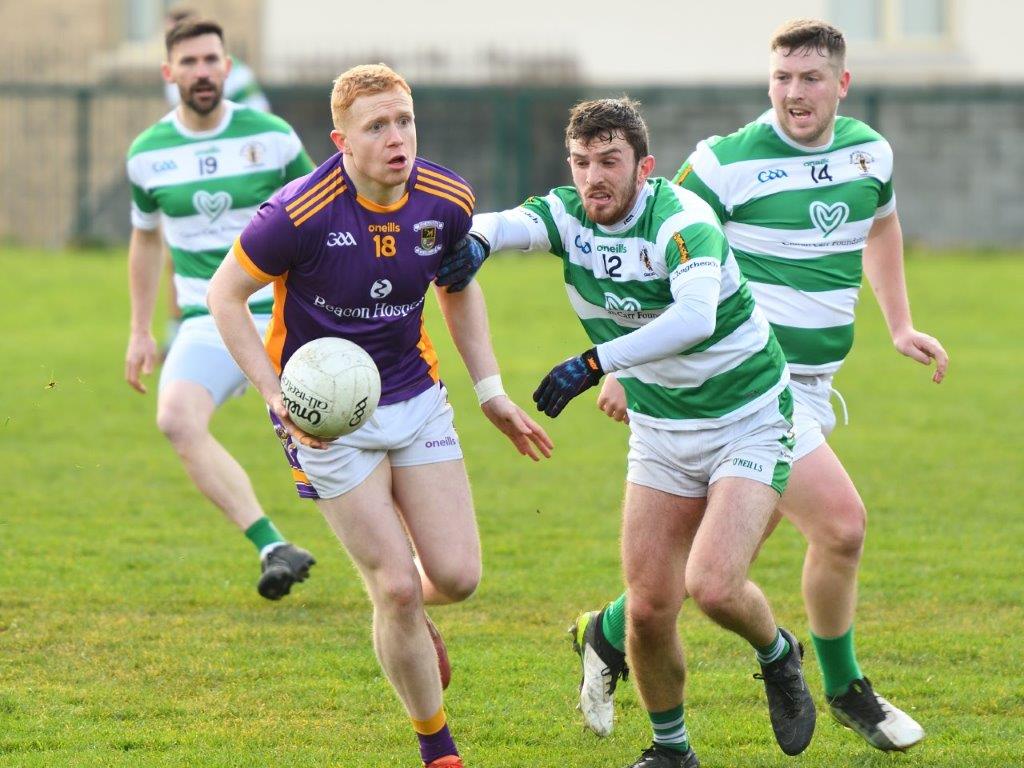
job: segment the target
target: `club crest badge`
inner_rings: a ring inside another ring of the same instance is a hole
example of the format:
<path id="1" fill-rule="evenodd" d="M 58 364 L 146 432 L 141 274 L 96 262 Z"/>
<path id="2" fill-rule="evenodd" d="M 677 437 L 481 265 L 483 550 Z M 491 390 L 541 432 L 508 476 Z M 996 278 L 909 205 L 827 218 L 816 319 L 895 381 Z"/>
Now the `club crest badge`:
<path id="1" fill-rule="evenodd" d="M 419 234 L 419 243 L 413 248 L 416 254 L 422 256 L 430 256 L 434 255 L 440 251 L 442 246 L 439 240 L 439 232 L 444 226 L 443 222 L 435 220 L 427 220 L 416 223 L 413 228 L 415 232 Z"/>
<path id="2" fill-rule="evenodd" d="M 866 175 L 870 173 L 872 163 L 875 161 L 872 155 L 863 151 L 856 151 L 850 154 L 850 163 L 855 166 L 861 175 Z"/>

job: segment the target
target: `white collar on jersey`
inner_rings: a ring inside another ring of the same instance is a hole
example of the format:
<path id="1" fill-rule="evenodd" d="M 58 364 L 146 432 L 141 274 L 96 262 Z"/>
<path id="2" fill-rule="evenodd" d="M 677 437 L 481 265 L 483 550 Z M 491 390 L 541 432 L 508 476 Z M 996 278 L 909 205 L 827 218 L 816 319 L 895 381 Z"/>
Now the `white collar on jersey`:
<path id="1" fill-rule="evenodd" d="M 648 199 L 652 193 L 652 190 L 649 182 L 645 182 L 638 193 L 636 202 L 628 214 L 620 221 L 610 225 L 604 225 L 596 224 L 597 228 L 610 234 L 618 234 L 628 229 L 635 224 L 637 219 L 644 208 Z"/>
<path id="2" fill-rule="evenodd" d="M 200 139 L 215 137 L 226 129 L 230 122 L 234 111 L 237 106 L 234 102 L 225 99 L 221 101 L 225 107 L 224 114 L 220 122 L 215 128 L 205 131 L 195 131 L 187 128 L 181 121 L 178 115 L 178 108 L 176 107 L 170 112 L 168 116 L 178 132 L 187 138 Z"/>
<path id="3" fill-rule="evenodd" d="M 829 151 L 834 140 L 834 123 L 827 142 L 819 146 L 811 147 L 801 144 L 792 139 L 782 128 L 773 109 L 769 109 L 759 118 L 759 122 L 764 122 L 770 124 L 779 138 L 786 144 L 791 147 L 808 154 L 817 154 Z"/>

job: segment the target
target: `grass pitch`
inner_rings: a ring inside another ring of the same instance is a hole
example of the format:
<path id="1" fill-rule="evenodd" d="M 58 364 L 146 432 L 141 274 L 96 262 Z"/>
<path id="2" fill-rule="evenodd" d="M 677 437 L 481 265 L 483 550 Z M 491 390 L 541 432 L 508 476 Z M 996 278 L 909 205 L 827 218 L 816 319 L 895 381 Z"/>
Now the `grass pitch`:
<path id="1" fill-rule="evenodd" d="M 0 408 L 0 543 L 0 766 L 417 766 L 417 753 L 407 720 L 373 660 L 368 634 L 368 604 L 354 571 L 312 504 L 295 499 L 286 466 L 254 393 L 230 403 L 216 416 L 214 431 L 249 470 L 266 509 L 286 535 L 314 551 L 319 561 L 311 580 L 277 605 L 260 599 L 254 589 L 258 566 L 253 548 L 192 488 L 154 423 L 154 397 L 134 394 L 122 380 L 128 311 L 124 253 L 49 254 L 3 250 L 0 354 L 7 394 Z M 867 503 L 870 517 L 857 628 L 860 661 L 881 692 L 923 722 L 929 739 L 904 757 L 879 754 L 821 713 L 815 741 L 798 762 L 805 766 L 1019 766 L 1024 742 L 1024 677 L 1021 673 L 1024 554 L 1020 292 L 1024 271 L 1020 258 L 917 253 L 907 263 L 916 324 L 944 341 L 954 360 L 946 383 L 932 386 L 925 369 L 893 352 L 868 289 L 860 309 L 855 350 L 837 381 L 851 408 L 851 423 L 832 438 Z M 486 562 L 483 585 L 471 602 L 432 611 L 448 642 L 455 674 L 447 699 L 450 720 L 468 767 L 616 767 L 629 764 L 649 741 L 649 727 L 631 685 L 620 686 L 616 732 L 602 741 L 585 731 L 574 708 L 578 666 L 564 631 L 576 612 L 619 594 L 618 511 L 625 465 L 626 430 L 596 412 L 593 392 L 581 396 L 556 422 L 541 417 L 557 445 L 554 459 L 538 467 L 519 457 L 482 416 L 432 301 L 428 317 L 455 407 L 474 491 Z M 706 767 L 796 765 L 774 746 L 751 651 L 687 606 L 680 621 L 689 663 L 687 719 L 695 747 Z M 508 257 L 492 259 L 482 276 L 507 389 L 522 406 L 551 365 L 589 346 L 564 296 L 556 259 Z M 754 572 L 784 624 L 808 639 L 798 588 L 803 541 L 784 523 L 764 549 Z M 821 705 L 820 676 L 809 650 L 809 679 Z"/>

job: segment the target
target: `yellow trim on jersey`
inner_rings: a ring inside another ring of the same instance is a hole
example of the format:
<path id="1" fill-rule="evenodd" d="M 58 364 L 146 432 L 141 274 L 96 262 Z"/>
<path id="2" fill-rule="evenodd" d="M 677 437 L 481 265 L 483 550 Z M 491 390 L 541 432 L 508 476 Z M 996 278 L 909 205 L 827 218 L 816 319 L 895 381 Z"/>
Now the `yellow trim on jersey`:
<path id="1" fill-rule="evenodd" d="M 313 195 L 326 185 L 338 179 L 341 173 L 340 168 L 336 168 L 335 170 L 302 195 L 289 203 L 285 206 L 285 210 L 290 213 L 293 209 L 312 195 Z"/>
<path id="2" fill-rule="evenodd" d="M 275 281 L 278 277 L 262 271 L 251 259 L 245 251 L 241 244 L 239 236 L 235 241 L 231 249 L 236 259 L 245 272 L 254 279 L 264 283 L 269 283 Z"/>
<path id="3" fill-rule="evenodd" d="M 309 207 L 314 206 L 325 197 L 331 194 L 340 188 L 343 192 L 346 187 L 344 180 L 338 179 L 333 183 L 325 187 L 316 195 L 305 202 L 299 207 L 288 213 L 293 222 L 302 217 Z"/>
<path id="4" fill-rule="evenodd" d="M 439 370 L 439 359 L 431 340 L 427 332 L 424 319 L 421 314 L 421 329 L 420 338 L 417 344 L 417 348 L 420 352 L 421 359 L 427 364 L 429 375 L 434 382 L 440 381 Z"/>
<path id="5" fill-rule="evenodd" d="M 357 202 L 365 208 L 373 212 L 380 213 L 388 213 L 396 211 L 403 207 L 408 200 L 409 194 L 407 190 L 399 200 L 389 205 L 383 205 L 363 197 L 357 193 L 356 198 Z"/>
<path id="6" fill-rule="evenodd" d="M 459 188 L 467 194 L 475 202 L 472 190 L 469 186 L 457 180 L 426 168 L 418 168 L 419 173 L 431 177 L 441 180 L 455 187 Z"/>
<path id="7" fill-rule="evenodd" d="M 468 216 L 472 216 L 472 209 L 466 205 L 464 201 L 458 198 L 436 189 L 430 188 L 417 183 L 414 188 L 423 192 L 446 199 L 458 205 Z"/>
<path id="8" fill-rule="evenodd" d="M 264 346 L 276 372 L 280 376 L 282 369 L 281 363 L 287 332 L 284 320 L 284 309 L 287 297 L 287 272 L 274 282 L 274 299 L 271 318 L 266 331 Z"/>
<path id="9" fill-rule="evenodd" d="M 672 182 L 680 186 L 687 176 L 691 173 L 693 169 L 692 165 L 687 165 L 673 181 Z"/>
<path id="10" fill-rule="evenodd" d="M 297 219 L 293 220 L 293 223 L 296 228 L 298 227 L 325 207 L 347 190 L 346 186 L 342 185 L 333 189 L 333 193 L 320 202 L 314 207 Z"/>
<path id="11" fill-rule="evenodd" d="M 465 192 L 455 186 L 428 178 L 421 176 L 417 178 L 417 183 L 425 185 L 435 189 L 453 194 L 466 202 L 472 208 L 475 204 L 475 199 L 472 195 Z"/>

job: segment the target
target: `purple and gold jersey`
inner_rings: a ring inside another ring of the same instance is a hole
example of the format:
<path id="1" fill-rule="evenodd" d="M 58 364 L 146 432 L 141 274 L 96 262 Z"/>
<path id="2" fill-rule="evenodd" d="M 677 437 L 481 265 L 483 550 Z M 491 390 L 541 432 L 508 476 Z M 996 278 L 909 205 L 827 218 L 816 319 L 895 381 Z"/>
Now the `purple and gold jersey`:
<path id="1" fill-rule="evenodd" d="M 379 369 L 382 384 L 381 405 L 403 401 L 422 393 L 439 380 L 437 355 L 425 329 L 422 315 L 426 291 L 434 279 L 443 254 L 469 231 L 475 199 L 467 182 L 449 170 L 417 157 L 403 198 L 386 208 L 359 196 L 346 173 L 339 153 L 311 173 L 290 183 L 263 204 L 233 246 L 233 253 L 245 271 L 257 280 L 274 284 L 273 316 L 265 338 L 266 351 L 279 373 L 295 349 L 316 337 L 335 336 L 348 339 L 366 349 Z"/>

